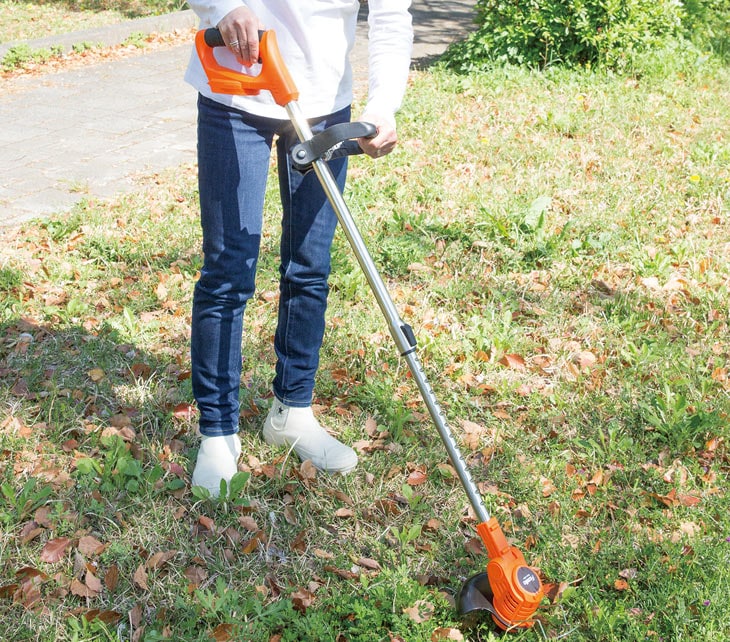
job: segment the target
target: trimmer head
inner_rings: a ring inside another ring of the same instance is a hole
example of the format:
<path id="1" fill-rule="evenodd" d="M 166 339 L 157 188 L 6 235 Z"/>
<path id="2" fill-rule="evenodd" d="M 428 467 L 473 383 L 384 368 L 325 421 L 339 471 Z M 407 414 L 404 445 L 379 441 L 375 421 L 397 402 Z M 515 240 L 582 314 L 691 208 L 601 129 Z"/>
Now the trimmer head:
<path id="1" fill-rule="evenodd" d="M 515 547 L 508 544 L 496 520 L 492 518 L 487 522 L 479 524 L 477 530 L 485 544 L 490 557 L 486 571 L 473 576 L 463 584 L 456 597 L 456 604 L 459 615 L 468 623 L 475 621 L 482 615 L 489 613 L 496 624 L 503 630 L 515 628 L 530 628 L 534 623 L 532 617 L 543 597 L 542 585 L 535 571 L 528 566 L 521 552 Z"/>

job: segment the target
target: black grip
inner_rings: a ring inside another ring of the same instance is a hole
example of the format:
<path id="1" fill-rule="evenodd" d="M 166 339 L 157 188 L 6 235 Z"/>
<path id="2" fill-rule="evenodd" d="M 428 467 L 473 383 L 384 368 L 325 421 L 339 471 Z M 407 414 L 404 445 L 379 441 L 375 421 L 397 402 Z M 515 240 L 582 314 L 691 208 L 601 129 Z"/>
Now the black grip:
<path id="1" fill-rule="evenodd" d="M 207 28 L 204 34 L 204 40 L 207 45 L 212 48 L 217 47 L 224 47 L 226 46 L 221 33 L 219 29 L 215 28 Z"/>
<path id="2" fill-rule="evenodd" d="M 298 171 L 305 172 L 310 170 L 313 162 L 319 159 L 325 160 L 362 153 L 361 149 L 355 138 L 373 138 L 377 133 L 377 128 L 373 124 L 361 121 L 354 121 L 336 124 L 318 133 L 308 140 L 297 145 L 291 150 L 291 157 L 293 165 Z"/>
<path id="3" fill-rule="evenodd" d="M 219 47 L 225 47 L 226 45 L 219 29 L 215 28 L 209 28 L 205 30 L 204 36 L 204 40 L 207 45 L 212 48 Z M 259 29 L 258 34 L 259 42 L 263 37 L 264 31 Z"/>

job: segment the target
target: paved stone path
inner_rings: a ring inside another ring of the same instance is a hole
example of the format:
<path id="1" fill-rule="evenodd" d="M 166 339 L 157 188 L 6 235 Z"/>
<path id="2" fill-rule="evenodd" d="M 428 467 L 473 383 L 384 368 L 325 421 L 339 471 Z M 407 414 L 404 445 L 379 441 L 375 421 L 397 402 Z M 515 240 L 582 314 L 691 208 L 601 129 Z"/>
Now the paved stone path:
<path id="1" fill-rule="evenodd" d="M 191 47 L 186 44 L 101 64 L 28 78 L 13 83 L 13 90 L 0 97 L 0 228 L 13 226 L 32 219 L 67 210 L 86 196 L 105 198 L 133 189 L 139 178 L 195 160 L 196 97 L 193 89 L 182 81 Z M 475 0 L 414 0 L 412 9 L 415 33 L 413 64 L 423 64 L 442 53 L 450 43 L 463 37 L 472 27 Z M 189 10 L 161 18 L 150 18 L 101 29 L 29 42 L 30 47 L 40 48 L 58 44 L 68 49 L 76 42 L 102 42 L 115 45 L 136 31 L 160 31 L 196 26 L 196 18 Z M 367 40 L 366 23 L 362 19 L 352 60 L 356 69 L 366 66 Z M 0 45 L 1 58 L 11 44 Z"/>

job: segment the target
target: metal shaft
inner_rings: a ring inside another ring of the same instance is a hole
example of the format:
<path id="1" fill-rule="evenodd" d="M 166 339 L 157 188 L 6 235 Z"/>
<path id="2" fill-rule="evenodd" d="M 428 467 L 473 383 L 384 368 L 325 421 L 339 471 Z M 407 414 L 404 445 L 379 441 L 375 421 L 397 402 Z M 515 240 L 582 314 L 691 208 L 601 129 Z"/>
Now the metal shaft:
<path id="1" fill-rule="evenodd" d="M 391 335 L 408 366 L 448 453 L 450 459 L 465 490 L 479 521 L 488 522 L 490 517 L 479 492 L 469 472 L 465 462 L 415 352 L 415 342 L 408 333 L 409 328 L 401 319 L 386 287 L 370 255 L 348 207 L 330 170 L 325 161 L 318 159 L 313 163 L 313 168 L 336 214 L 340 224 L 382 312 L 388 323 Z M 312 138 L 312 132 L 297 103 L 291 102 L 286 105 L 286 109 L 300 142 L 305 142 Z"/>

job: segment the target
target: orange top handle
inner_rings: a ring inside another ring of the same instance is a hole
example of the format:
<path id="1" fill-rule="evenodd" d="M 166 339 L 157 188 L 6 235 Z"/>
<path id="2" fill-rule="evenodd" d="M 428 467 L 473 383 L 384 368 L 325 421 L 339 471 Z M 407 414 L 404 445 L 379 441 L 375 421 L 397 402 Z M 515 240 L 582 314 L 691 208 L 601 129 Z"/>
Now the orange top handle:
<path id="1" fill-rule="evenodd" d="M 275 34 L 272 30 L 262 32 L 259 43 L 261 69 L 258 75 L 250 76 L 223 66 L 216 59 L 213 50 L 214 46 L 225 46 L 217 29 L 198 30 L 195 40 L 196 49 L 208 79 L 211 90 L 215 93 L 231 95 L 257 95 L 262 90 L 268 90 L 278 105 L 283 106 L 298 99 L 299 93 L 293 80 L 281 56 Z"/>

